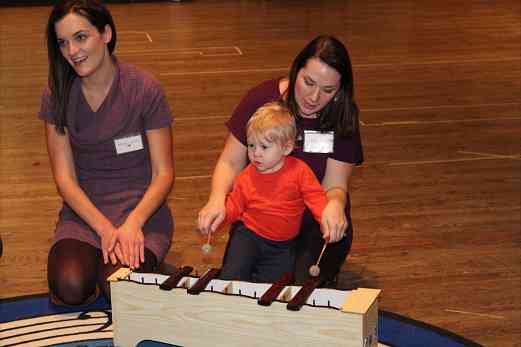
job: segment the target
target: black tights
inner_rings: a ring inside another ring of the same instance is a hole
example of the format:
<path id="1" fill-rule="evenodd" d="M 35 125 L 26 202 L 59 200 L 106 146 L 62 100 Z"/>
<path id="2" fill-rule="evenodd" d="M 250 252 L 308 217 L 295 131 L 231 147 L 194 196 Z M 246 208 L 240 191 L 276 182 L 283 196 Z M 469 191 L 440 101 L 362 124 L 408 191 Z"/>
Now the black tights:
<path id="1" fill-rule="evenodd" d="M 110 263 L 104 264 L 101 250 L 84 242 L 72 239 L 64 239 L 59 241 L 51 248 L 48 258 L 48 285 L 52 295 L 66 305 L 79 305 L 90 302 L 89 298 L 95 300 L 98 286 L 102 292 L 110 301 L 110 287 L 106 280 L 110 275 L 122 266 L 119 262 L 115 266 Z M 138 270 L 140 272 L 155 272 L 157 265 L 157 260 L 154 254 L 145 247 L 145 261 Z"/>

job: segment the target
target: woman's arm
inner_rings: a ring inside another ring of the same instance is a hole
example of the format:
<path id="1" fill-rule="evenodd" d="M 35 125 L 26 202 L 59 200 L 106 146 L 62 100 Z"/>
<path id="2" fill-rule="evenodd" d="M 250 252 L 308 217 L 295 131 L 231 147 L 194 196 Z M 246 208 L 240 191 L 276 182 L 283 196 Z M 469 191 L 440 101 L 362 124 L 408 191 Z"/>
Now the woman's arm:
<path id="1" fill-rule="evenodd" d="M 63 135 L 59 134 L 53 124 L 46 122 L 46 131 L 47 147 L 54 178 L 58 191 L 66 203 L 101 237 L 104 262 L 107 263 L 109 256 L 114 264 L 116 260 L 114 256 L 109 249 L 109 245 L 113 242 L 115 229 L 111 222 L 98 210 L 78 184 L 70 142 L 67 134 Z"/>
<path id="2" fill-rule="evenodd" d="M 163 202 L 166 198 L 171 189 L 173 183 L 174 177 L 171 127 L 149 130 L 146 133 L 150 151 L 152 173 L 151 182 L 144 195 L 138 204 L 128 216 L 124 223 L 118 229 L 117 237 L 121 247 L 125 261 L 130 266 L 135 268 L 139 267 L 139 263 L 144 261 L 144 237 L 142 231 L 142 227 L 150 217 Z"/>
<path id="3" fill-rule="evenodd" d="M 225 201 L 227 193 L 232 190 L 234 179 L 246 165 L 247 161 L 247 148 L 231 134 L 229 134 L 226 143 L 217 163 L 213 173 L 211 191 L 209 199 L 205 206 L 201 210 L 198 215 L 198 228 L 203 233 L 213 232 L 217 229 L 224 219 L 225 215 Z"/>
<path id="4" fill-rule="evenodd" d="M 338 241 L 344 237 L 344 233 L 348 225 L 344 211 L 347 201 L 347 194 L 349 186 L 349 180 L 352 173 L 353 164 L 340 161 L 329 158 L 327 162 L 326 172 L 322 181 L 322 185 L 326 193 L 328 199 L 328 203 L 322 215 L 322 229 L 324 234 L 324 238 L 329 240 L 329 242 L 334 242 Z"/>

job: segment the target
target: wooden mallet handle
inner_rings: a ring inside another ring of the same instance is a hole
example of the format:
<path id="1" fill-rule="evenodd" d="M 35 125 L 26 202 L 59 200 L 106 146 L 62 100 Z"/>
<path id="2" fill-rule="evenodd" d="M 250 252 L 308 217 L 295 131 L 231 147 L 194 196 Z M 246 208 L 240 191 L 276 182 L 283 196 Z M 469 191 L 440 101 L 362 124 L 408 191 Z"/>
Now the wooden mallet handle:
<path id="1" fill-rule="evenodd" d="M 319 264 L 322 257 L 328 244 L 326 240 L 325 242 L 322 249 L 317 261 L 315 265 L 319 266 L 317 265 Z"/>

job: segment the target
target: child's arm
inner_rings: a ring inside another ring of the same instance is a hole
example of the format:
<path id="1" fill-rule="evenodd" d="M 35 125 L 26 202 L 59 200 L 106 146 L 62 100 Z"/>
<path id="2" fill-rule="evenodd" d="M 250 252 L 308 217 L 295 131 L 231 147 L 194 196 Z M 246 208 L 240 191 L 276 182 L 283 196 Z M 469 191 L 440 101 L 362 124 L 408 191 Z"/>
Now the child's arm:
<path id="1" fill-rule="evenodd" d="M 246 205 L 246 196 L 247 196 L 243 182 L 239 176 L 236 181 L 234 185 L 233 190 L 227 195 L 225 203 L 225 218 L 219 227 L 223 227 L 236 221 L 240 217 L 244 210 Z"/>
<path id="2" fill-rule="evenodd" d="M 234 182 L 232 191 L 227 194 L 225 202 L 225 217 L 222 222 L 218 225 L 215 230 L 217 230 L 220 228 L 232 223 L 240 217 L 244 210 L 246 205 L 248 193 L 247 194 L 247 190 L 246 178 L 243 170 L 236 178 Z M 207 234 L 202 227 L 200 218 L 198 221 L 198 228 L 202 233 Z M 212 232 L 208 229 L 208 233 Z"/>

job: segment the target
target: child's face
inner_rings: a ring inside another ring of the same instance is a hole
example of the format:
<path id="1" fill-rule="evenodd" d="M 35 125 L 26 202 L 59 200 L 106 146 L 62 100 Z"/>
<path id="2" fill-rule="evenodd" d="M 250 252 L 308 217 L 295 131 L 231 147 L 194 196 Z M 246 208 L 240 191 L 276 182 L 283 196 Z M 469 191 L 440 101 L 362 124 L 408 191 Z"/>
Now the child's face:
<path id="1" fill-rule="evenodd" d="M 272 173 L 277 171 L 283 166 L 285 157 L 290 153 L 292 149 L 290 145 L 281 146 L 278 142 L 274 142 L 268 141 L 264 136 L 252 136 L 247 139 L 248 157 L 251 163 L 256 167 L 257 171 L 263 174 Z"/>

